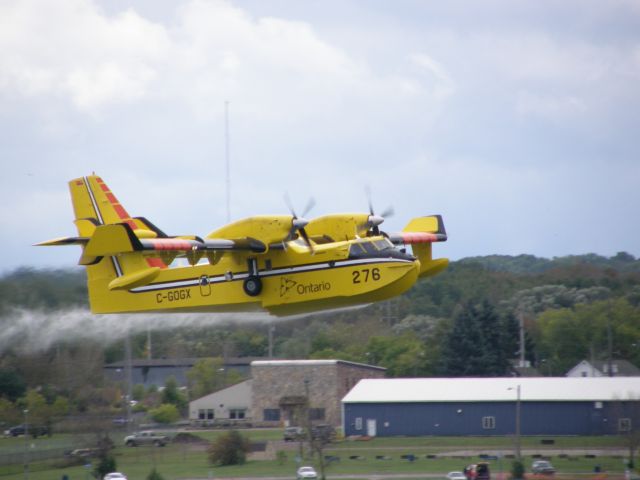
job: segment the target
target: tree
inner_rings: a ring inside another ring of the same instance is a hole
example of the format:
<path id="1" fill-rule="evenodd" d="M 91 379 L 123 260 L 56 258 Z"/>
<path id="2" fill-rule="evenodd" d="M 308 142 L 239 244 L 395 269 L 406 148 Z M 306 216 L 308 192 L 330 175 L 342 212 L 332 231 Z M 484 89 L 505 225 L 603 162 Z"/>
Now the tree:
<path id="1" fill-rule="evenodd" d="M 21 417 L 21 413 L 14 403 L 5 398 L 0 397 L 0 424 L 10 424 L 17 423 Z"/>
<path id="2" fill-rule="evenodd" d="M 179 391 L 178 384 L 174 376 L 171 376 L 166 379 L 164 388 L 162 392 L 161 401 L 164 404 L 171 404 L 175 406 L 181 410 L 185 408 L 187 404 L 187 401 L 184 395 Z"/>
<path id="3" fill-rule="evenodd" d="M 32 389 L 27 392 L 25 397 L 21 400 L 24 406 L 28 411 L 28 419 L 30 425 L 37 425 L 41 426 L 50 423 L 51 411 L 44 397 L 40 393 L 33 389 Z"/>
<path id="4" fill-rule="evenodd" d="M 224 368 L 223 359 L 216 356 L 216 358 L 204 358 L 197 361 L 191 369 L 187 373 L 189 388 L 190 399 L 196 399 L 225 387 L 239 382 L 242 378 L 241 374 L 235 371 L 230 371 Z"/>
<path id="5" fill-rule="evenodd" d="M 573 308 L 549 310 L 539 315 L 536 326 L 536 342 L 541 355 L 548 361 L 553 372 L 557 374 L 563 373 L 585 358 L 599 360 L 609 358 L 609 334 L 611 337 L 613 350 L 619 358 L 626 358 L 633 362 L 640 361 L 640 351 L 635 344 L 640 336 L 640 310 L 629 303 L 627 299 L 621 298 L 616 300 L 609 300 L 577 305 Z"/>
<path id="6" fill-rule="evenodd" d="M 196 361 L 192 368 L 186 373 L 189 385 L 190 397 L 192 399 L 199 398 L 215 391 L 220 382 L 219 377 L 220 370 L 222 369 L 223 363 L 222 358 L 206 358 Z"/>
<path id="7" fill-rule="evenodd" d="M 215 439 L 210 445 L 207 450 L 210 463 L 221 466 L 242 464 L 245 463 L 247 454 L 250 450 L 250 443 L 248 439 L 240 434 L 237 430 L 229 430 Z"/>
<path id="8" fill-rule="evenodd" d="M 24 379 L 16 371 L 7 369 L 0 369 L 0 398 L 5 398 L 14 403 L 19 398 L 23 396 L 26 390 L 26 385 Z"/>
<path id="9" fill-rule="evenodd" d="M 387 374 L 391 377 L 403 377 L 420 376 L 426 374 L 425 355 L 425 348 L 423 343 L 412 334 L 408 332 L 398 336 L 380 337 L 372 337 L 367 344 L 368 363 L 382 366 L 387 368 Z"/>
<path id="10" fill-rule="evenodd" d="M 158 407 L 150 410 L 149 414 L 155 422 L 166 424 L 172 423 L 176 421 L 180 418 L 179 412 L 176 406 L 172 404 L 163 404 Z"/>
<path id="11" fill-rule="evenodd" d="M 508 371 L 510 354 L 503 349 L 511 348 L 504 339 L 503 324 L 492 305 L 486 300 L 479 305 L 470 302 L 463 306 L 455 317 L 453 325 L 449 333 L 444 340 L 441 359 L 441 374 L 447 376 L 496 376 L 505 375 Z"/>
<path id="12" fill-rule="evenodd" d="M 455 316 L 452 328 L 449 334 L 445 339 L 442 352 L 441 363 L 441 374 L 447 376 L 480 376 L 484 374 L 484 368 L 482 362 L 484 343 L 482 330 L 478 321 L 478 313 L 474 304 L 468 302 Z"/>
<path id="13" fill-rule="evenodd" d="M 485 371 L 483 375 L 492 376 L 501 376 L 507 374 L 509 367 L 510 354 L 504 349 L 506 345 L 505 334 L 503 327 L 504 323 L 500 319 L 496 311 L 488 301 L 484 300 L 478 308 L 478 320 L 482 333 L 481 339 L 484 347 L 483 358 Z"/>

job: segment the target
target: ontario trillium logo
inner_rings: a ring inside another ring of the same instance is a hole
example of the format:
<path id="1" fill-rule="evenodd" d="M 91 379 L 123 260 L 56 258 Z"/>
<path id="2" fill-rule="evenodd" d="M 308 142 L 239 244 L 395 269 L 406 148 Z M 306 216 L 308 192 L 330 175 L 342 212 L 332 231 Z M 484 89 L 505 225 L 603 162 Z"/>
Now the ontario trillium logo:
<path id="1" fill-rule="evenodd" d="M 291 289 L 297 285 L 297 282 L 289 279 L 285 277 L 281 277 L 280 294 L 281 298 L 282 297 L 288 293 Z"/>

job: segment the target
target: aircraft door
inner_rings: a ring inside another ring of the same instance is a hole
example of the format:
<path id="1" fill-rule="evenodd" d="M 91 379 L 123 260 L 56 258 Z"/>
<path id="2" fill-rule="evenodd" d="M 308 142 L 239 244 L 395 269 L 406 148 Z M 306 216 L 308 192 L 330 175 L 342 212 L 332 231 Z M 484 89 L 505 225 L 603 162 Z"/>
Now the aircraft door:
<path id="1" fill-rule="evenodd" d="M 199 280 L 200 292 L 201 296 L 209 296 L 211 293 L 211 287 L 208 276 L 206 275 L 202 275 Z"/>

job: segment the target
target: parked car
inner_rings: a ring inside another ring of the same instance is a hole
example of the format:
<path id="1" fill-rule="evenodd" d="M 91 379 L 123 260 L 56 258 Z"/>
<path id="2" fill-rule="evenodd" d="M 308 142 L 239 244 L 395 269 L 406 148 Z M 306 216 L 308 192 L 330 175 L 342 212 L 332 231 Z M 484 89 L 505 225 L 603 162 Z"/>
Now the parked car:
<path id="1" fill-rule="evenodd" d="M 489 464 L 485 462 L 478 462 L 480 463 L 468 465 L 463 472 L 467 479 L 472 480 L 490 480 L 490 473 Z"/>
<path id="2" fill-rule="evenodd" d="M 287 427 L 284 430 L 283 437 L 284 441 L 296 441 L 304 438 L 304 428 L 297 426 Z"/>
<path id="3" fill-rule="evenodd" d="M 544 474 L 551 475 L 555 473 L 555 469 L 549 461 L 545 460 L 538 460 L 533 462 L 531 469 L 532 473 L 537 474 Z"/>
<path id="4" fill-rule="evenodd" d="M 131 447 L 143 445 L 165 446 L 169 441 L 168 436 L 152 431 L 144 431 L 140 432 L 137 432 L 124 438 L 125 445 Z"/>
<path id="5" fill-rule="evenodd" d="M 119 472 L 113 472 L 106 474 L 103 478 L 103 480 L 127 480 L 127 477 L 123 474 Z"/>
<path id="6" fill-rule="evenodd" d="M 317 473 L 313 467 L 309 466 L 302 466 L 304 467 L 300 467 L 297 471 L 297 480 L 313 479 L 317 479 L 318 478 Z"/>
<path id="7" fill-rule="evenodd" d="M 464 473 L 460 471 L 450 471 L 445 477 L 449 480 L 466 480 L 466 477 Z"/>
<path id="8" fill-rule="evenodd" d="M 40 436 L 49 434 L 49 429 L 45 426 L 32 425 L 28 424 L 27 427 L 28 434 L 36 438 Z M 18 425 L 8 429 L 4 431 L 5 436 L 15 437 L 25 434 L 25 425 Z"/>
<path id="9" fill-rule="evenodd" d="M 91 457 L 96 456 L 100 453 L 100 449 L 94 448 L 81 448 L 79 449 L 75 449 L 68 453 L 69 457 L 80 458 L 87 458 Z"/>

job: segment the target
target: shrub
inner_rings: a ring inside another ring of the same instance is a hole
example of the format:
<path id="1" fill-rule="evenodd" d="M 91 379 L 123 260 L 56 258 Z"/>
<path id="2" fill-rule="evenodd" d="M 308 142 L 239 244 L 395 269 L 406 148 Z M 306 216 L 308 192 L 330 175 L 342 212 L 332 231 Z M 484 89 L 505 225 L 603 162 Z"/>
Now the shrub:
<path id="1" fill-rule="evenodd" d="M 250 443 L 248 439 L 235 430 L 231 430 L 219 436 L 210 445 L 207 452 L 210 463 L 221 466 L 243 464 L 246 460 L 246 456 L 250 449 Z"/>
<path id="2" fill-rule="evenodd" d="M 93 471 L 94 478 L 101 479 L 108 473 L 115 472 L 117 469 L 116 462 L 114 457 L 110 455 L 103 455 Z"/>
<path id="3" fill-rule="evenodd" d="M 178 420 L 180 417 L 178 410 L 176 406 L 172 404 L 163 404 L 158 407 L 149 411 L 151 418 L 156 422 L 165 424 L 172 423 Z"/>
<path id="4" fill-rule="evenodd" d="M 512 462 L 511 473 L 511 478 L 514 480 L 519 480 L 524 478 L 525 468 L 524 469 L 524 465 L 521 460 L 516 460 Z"/>
<path id="5" fill-rule="evenodd" d="M 149 474 L 146 479 L 147 480 L 164 480 L 164 477 L 159 473 L 157 471 L 154 467 L 153 469 Z"/>

